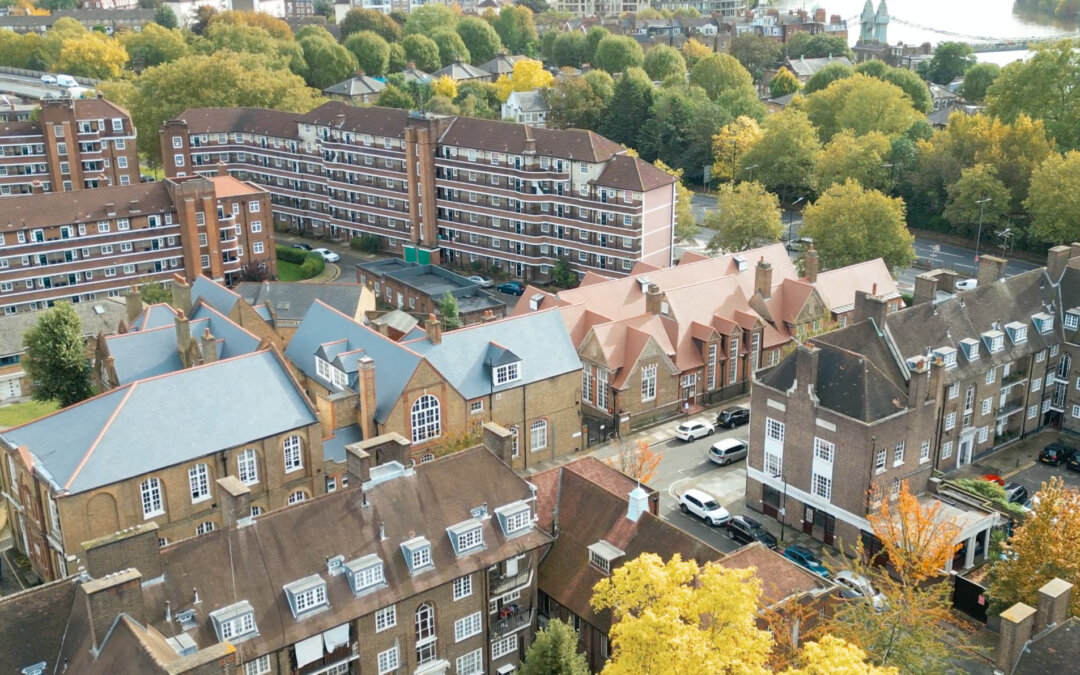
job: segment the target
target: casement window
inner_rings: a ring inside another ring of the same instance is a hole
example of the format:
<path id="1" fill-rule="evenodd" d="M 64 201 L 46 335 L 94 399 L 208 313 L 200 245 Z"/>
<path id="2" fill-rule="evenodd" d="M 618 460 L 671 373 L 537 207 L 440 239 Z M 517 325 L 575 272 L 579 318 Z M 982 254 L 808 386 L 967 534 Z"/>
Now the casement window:
<path id="1" fill-rule="evenodd" d="M 392 648 L 378 653 L 377 658 L 377 667 L 379 675 L 384 675 L 398 669 L 400 664 L 398 646 Z"/>
<path id="2" fill-rule="evenodd" d="M 455 621 L 454 627 L 455 642 L 459 642 L 479 634 L 482 629 L 482 624 L 481 613 L 479 611 Z"/>
<path id="3" fill-rule="evenodd" d="M 238 479 L 246 485 L 259 483 L 257 463 L 257 454 L 255 449 L 249 448 L 241 451 L 237 456 Z"/>
<path id="4" fill-rule="evenodd" d="M 814 442 L 814 447 L 815 457 L 827 463 L 833 463 L 835 455 L 835 444 L 820 438 L 815 437 Z"/>
<path id="5" fill-rule="evenodd" d="M 472 579 L 471 575 L 467 575 L 453 580 L 453 600 L 456 601 L 469 596 L 472 595 Z"/>
<path id="6" fill-rule="evenodd" d="M 656 397 L 656 388 L 657 366 L 655 363 L 642 368 L 641 385 L 641 398 L 642 402 L 654 401 Z"/>
<path id="7" fill-rule="evenodd" d="M 160 515 L 165 513 L 163 503 L 161 483 L 159 479 L 155 477 L 151 477 L 142 482 L 140 486 L 141 497 L 144 519 Z"/>
<path id="8" fill-rule="evenodd" d="M 396 607 L 394 605 L 377 610 L 375 614 L 375 629 L 377 633 L 384 631 L 392 627 L 396 626 Z"/>
<path id="9" fill-rule="evenodd" d="M 535 452 L 547 448 L 548 444 L 548 422 L 542 419 L 533 421 L 530 427 L 530 451 Z"/>
<path id="10" fill-rule="evenodd" d="M 772 418 L 766 418 L 766 438 L 779 443 L 783 443 L 785 435 L 785 425 L 784 423 Z"/>
<path id="11" fill-rule="evenodd" d="M 832 478 L 815 472 L 812 477 L 812 491 L 814 495 L 827 501 L 831 499 L 831 490 Z"/>
<path id="12" fill-rule="evenodd" d="M 412 438 L 413 444 L 436 438 L 441 435 L 441 407 L 437 397 L 426 393 L 413 403 L 411 411 L 411 420 Z"/>
<path id="13" fill-rule="evenodd" d="M 199 463 L 189 468 L 189 481 L 192 503 L 199 502 L 208 499 L 210 495 L 208 475 L 208 469 L 206 463 Z"/>
<path id="14" fill-rule="evenodd" d="M 894 450 L 894 466 L 898 466 L 904 463 L 904 459 L 905 451 L 905 442 L 901 441 L 896 443 Z"/>
<path id="15" fill-rule="evenodd" d="M 303 468 L 302 453 L 302 442 L 300 436 L 292 435 L 283 440 L 283 445 L 284 465 L 286 474 Z"/>

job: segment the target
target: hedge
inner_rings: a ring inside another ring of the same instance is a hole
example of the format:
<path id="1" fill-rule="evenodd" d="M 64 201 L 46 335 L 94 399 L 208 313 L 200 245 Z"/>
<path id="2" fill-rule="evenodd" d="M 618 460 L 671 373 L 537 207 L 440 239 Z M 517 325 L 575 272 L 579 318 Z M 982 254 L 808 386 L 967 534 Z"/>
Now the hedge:
<path id="1" fill-rule="evenodd" d="M 301 278 L 308 279 L 318 275 L 325 269 L 325 261 L 321 256 L 315 253 L 289 246 L 276 245 L 276 257 L 281 260 L 299 265 Z"/>
<path id="2" fill-rule="evenodd" d="M 296 264 L 301 265 L 305 262 L 308 252 L 302 249 L 281 245 L 276 245 L 276 255 L 277 259 L 282 260 Z"/>

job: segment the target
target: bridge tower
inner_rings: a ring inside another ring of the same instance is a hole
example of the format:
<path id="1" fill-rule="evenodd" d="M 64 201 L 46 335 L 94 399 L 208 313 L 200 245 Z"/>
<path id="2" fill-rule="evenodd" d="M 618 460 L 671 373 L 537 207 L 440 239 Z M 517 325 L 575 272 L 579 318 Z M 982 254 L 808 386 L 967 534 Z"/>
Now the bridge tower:
<path id="1" fill-rule="evenodd" d="M 874 40 L 880 44 L 888 44 L 887 37 L 887 29 L 889 21 L 889 15 L 886 3 L 886 0 L 881 0 L 874 20 Z"/>
<path id="2" fill-rule="evenodd" d="M 860 35 L 859 42 L 866 43 L 871 42 L 874 38 L 874 28 L 875 16 L 871 0 L 866 0 L 860 19 Z"/>

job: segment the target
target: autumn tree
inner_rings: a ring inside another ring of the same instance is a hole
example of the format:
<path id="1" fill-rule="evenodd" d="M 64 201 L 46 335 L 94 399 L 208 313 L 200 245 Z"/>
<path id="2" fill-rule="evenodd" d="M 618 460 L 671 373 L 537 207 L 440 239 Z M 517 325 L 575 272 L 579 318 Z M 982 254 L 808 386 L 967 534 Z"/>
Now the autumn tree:
<path id="1" fill-rule="evenodd" d="M 805 104 L 806 112 L 824 142 L 843 129 L 851 129 L 857 136 L 874 130 L 892 137 L 903 132 L 922 116 L 913 106 L 911 101 L 900 88 L 888 82 L 856 73 L 850 77 L 835 81 L 824 89 L 808 95 Z"/>
<path id="2" fill-rule="evenodd" d="M 577 647 L 579 640 L 578 634 L 570 624 L 558 619 L 550 619 L 545 627 L 538 631 L 534 640 L 527 650 L 519 671 L 521 675 L 589 675 L 590 671 L 584 653 L 578 652 Z"/>
<path id="3" fill-rule="evenodd" d="M 662 459 L 661 455 L 651 450 L 648 441 L 643 439 L 634 444 L 620 436 L 616 440 L 616 454 L 604 461 L 608 465 L 640 483 L 646 484 L 651 481 Z"/>
<path id="4" fill-rule="evenodd" d="M 358 7 L 349 10 L 342 19 L 339 25 L 341 37 L 343 41 L 354 33 L 365 31 L 373 31 L 389 43 L 401 40 L 401 29 L 399 25 L 386 15 L 376 10 L 363 9 Z"/>
<path id="5" fill-rule="evenodd" d="M 1024 114 L 1043 122 L 1049 135 L 1056 140 L 1060 147 L 1067 150 L 1080 148 L 1080 44 L 1080 40 L 1065 40 L 1054 43 L 1037 45 L 1029 59 L 1012 63 L 1005 67 L 987 90 L 986 99 L 989 114 L 1009 123 Z"/>
<path id="6" fill-rule="evenodd" d="M 762 130 L 757 121 L 747 116 L 739 116 L 734 121 L 723 126 L 718 133 L 713 136 L 712 142 L 714 161 L 712 172 L 714 178 L 723 178 L 734 180 L 740 159 L 762 136 Z"/>
<path id="7" fill-rule="evenodd" d="M 692 68 L 701 60 L 709 56 L 714 52 L 711 49 L 694 38 L 691 38 L 683 43 L 681 51 L 688 68 Z"/>
<path id="8" fill-rule="evenodd" d="M 457 81 L 452 78 L 448 75 L 443 75 L 431 83 L 432 95 L 437 96 L 442 96 L 452 101 L 457 97 L 458 91 Z"/>
<path id="9" fill-rule="evenodd" d="M 737 183 L 727 183 L 719 187 L 716 208 L 705 215 L 705 227 L 716 232 L 707 245 L 710 252 L 720 251 L 731 252 L 745 250 L 754 246 L 779 241 L 784 232 L 778 197 L 767 191 L 762 184 L 755 181 L 744 181 Z"/>
<path id="10" fill-rule="evenodd" d="M 780 68 L 774 77 L 770 80 L 769 85 L 770 96 L 773 98 L 779 98 L 786 95 L 795 93 L 800 90 L 802 86 L 801 82 L 786 68 Z"/>
<path id="11" fill-rule="evenodd" d="M 1028 198 L 1023 202 L 1031 216 L 1030 235 L 1037 240 L 1049 243 L 1073 242 L 1080 240 L 1080 223 L 1076 216 L 1080 207 L 1080 151 L 1073 150 L 1063 155 L 1052 155 L 1032 173 Z"/>
<path id="12" fill-rule="evenodd" d="M 639 43 L 629 36 L 616 36 L 612 35 L 604 38 L 599 42 L 594 55 L 593 65 L 610 73 L 620 73 L 631 67 L 642 67 L 644 58 L 643 51 Z"/>
<path id="13" fill-rule="evenodd" d="M 23 338 L 27 351 L 20 362 L 33 386 L 32 397 L 38 401 L 55 401 L 63 408 L 94 395 L 80 317 L 69 303 L 59 301 L 54 307 L 40 314 L 36 324 L 26 331 Z"/>
<path id="14" fill-rule="evenodd" d="M 500 75 L 495 84 L 500 100 L 504 102 L 509 96 L 511 92 L 517 91 L 522 92 L 548 88 L 554 83 L 555 79 L 551 73 L 544 69 L 542 62 L 531 59 L 521 59 L 514 64 L 513 69 L 510 75 Z"/>
<path id="15" fill-rule="evenodd" d="M 597 130 L 608 109 L 608 105 L 614 92 L 614 85 L 609 74 L 603 71 L 591 71 L 584 76 L 568 77 L 556 81 L 554 85 L 542 91 L 542 95 L 550 107 L 548 122 L 554 128 L 575 128 L 591 130 Z"/>
<path id="16" fill-rule="evenodd" d="M 887 191 L 891 186 L 889 160 L 892 148 L 889 138 L 879 132 L 873 131 L 858 137 L 850 130 L 846 129 L 835 135 L 824 147 L 816 160 L 816 168 L 818 188 L 823 190 L 849 179 L 856 179 L 864 186 Z"/>
<path id="17" fill-rule="evenodd" d="M 981 220 L 982 231 L 988 235 L 1008 222 L 1010 194 L 1006 186 L 998 178 L 993 167 L 986 164 L 976 164 L 975 166 L 963 169 L 960 179 L 947 187 L 948 199 L 943 216 L 952 226 L 952 231 L 962 236 L 975 237 Z"/>
<path id="18" fill-rule="evenodd" d="M 676 49 L 667 45 L 658 45 L 649 49 L 645 54 L 642 67 L 653 81 L 663 82 L 673 77 L 682 78 L 686 76 L 687 68 L 685 60 L 681 53 Z"/>
<path id="19" fill-rule="evenodd" d="M 77 76 L 100 79 L 112 79 L 118 77 L 128 61 L 128 54 L 125 48 L 117 39 L 94 32 L 89 32 L 81 36 L 64 40 L 62 44 L 56 68 Z"/>
<path id="20" fill-rule="evenodd" d="M 712 100 L 717 100 L 723 92 L 741 88 L 752 88 L 752 78 L 750 73 L 733 57 L 727 54 L 715 53 L 697 62 L 689 72 L 689 83 L 701 87 Z"/>
<path id="21" fill-rule="evenodd" d="M 914 238 L 905 225 L 905 207 L 902 199 L 889 197 L 879 191 L 865 188 L 857 181 L 849 179 L 842 184 L 833 185 L 804 210 L 801 234 L 814 240 L 823 269 L 834 269 L 880 257 L 894 273 L 909 266 L 915 260 Z"/>
<path id="22" fill-rule="evenodd" d="M 753 175 L 772 192 L 789 201 L 813 192 L 816 185 L 815 164 L 821 145 L 816 132 L 805 112 L 795 107 L 789 107 L 778 113 L 769 116 L 762 126 L 762 137 L 740 156 L 736 177 L 747 177 L 747 169 L 753 167 Z"/>
<path id="23" fill-rule="evenodd" d="M 188 54 L 189 49 L 182 32 L 165 28 L 155 23 L 145 25 L 141 31 L 126 31 L 120 35 L 120 39 L 128 53 L 130 65 L 137 73 L 146 68 L 173 61 Z"/>

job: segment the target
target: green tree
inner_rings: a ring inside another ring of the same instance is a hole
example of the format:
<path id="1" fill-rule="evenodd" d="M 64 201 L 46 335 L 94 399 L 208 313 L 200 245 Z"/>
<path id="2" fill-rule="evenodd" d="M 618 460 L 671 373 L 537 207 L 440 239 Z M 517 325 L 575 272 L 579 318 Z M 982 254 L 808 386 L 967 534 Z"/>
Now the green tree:
<path id="1" fill-rule="evenodd" d="M 847 44 L 846 38 L 837 36 L 831 36 L 824 34 L 811 35 L 801 30 L 791 37 L 785 45 L 788 59 L 809 58 L 823 58 L 831 56 L 837 57 L 842 56 L 852 57 L 852 53 Z"/>
<path id="2" fill-rule="evenodd" d="M 805 108 L 821 138 L 826 141 L 842 129 L 850 129 L 858 135 L 876 131 L 892 136 L 902 133 L 921 117 L 903 91 L 893 84 L 859 74 L 835 82 L 825 89 L 806 96 Z"/>
<path id="3" fill-rule="evenodd" d="M 458 84 L 458 94 L 454 101 L 459 107 L 462 115 L 473 117 L 481 117 L 487 119 L 498 119 L 501 115 L 501 102 L 496 88 L 492 83 L 473 81 L 466 81 Z"/>
<path id="4" fill-rule="evenodd" d="M 170 303 L 172 299 L 172 293 L 165 285 L 159 282 L 148 282 L 139 285 L 138 289 L 142 302 L 148 305 L 164 303 Z"/>
<path id="5" fill-rule="evenodd" d="M 215 8 L 209 5 L 200 5 L 193 10 L 193 19 L 190 24 L 190 30 L 196 35 L 202 35 L 217 12 Z"/>
<path id="6" fill-rule="evenodd" d="M 568 289 L 577 286 L 579 279 L 577 273 L 573 270 L 569 260 L 564 256 L 557 260 L 552 269 L 552 282 L 555 286 Z"/>
<path id="7" fill-rule="evenodd" d="M 163 4 L 155 10 L 154 18 L 154 22 L 164 28 L 169 29 L 174 29 L 178 27 L 178 21 L 174 12 L 167 5 Z"/>
<path id="8" fill-rule="evenodd" d="M 430 73 L 438 70 L 441 66 L 439 47 L 433 40 L 425 35 L 417 34 L 410 34 L 403 39 L 401 44 L 404 50 L 407 60 L 416 64 L 416 67 L 423 71 Z"/>
<path id="9" fill-rule="evenodd" d="M 784 231 L 778 197 L 766 190 L 762 184 L 755 181 L 745 181 L 736 184 L 726 183 L 719 188 L 716 209 L 706 213 L 704 226 L 716 232 L 707 245 L 709 252 L 722 251 L 742 251 L 757 245 L 762 245 L 779 241 Z"/>
<path id="10" fill-rule="evenodd" d="M 899 87 L 909 98 L 915 110 L 925 114 L 931 111 L 933 104 L 933 100 L 926 82 L 911 70 L 900 68 L 887 68 L 880 79 Z"/>
<path id="11" fill-rule="evenodd" d="M 443 327 L 447 330 L 452 330 L 462 327 L 462 320 L 460 316 L 458 301 L 448 290 L 442 297 L 439 304 L 439 309 L 442 319 Z"/>
<path id="12" fill-rule="evenodd" d="M 376 105 L 384 107 L 398 108 L 408 110 L 416 107 L 416 102 L 412 96 L 395 85 L 389 84 L 381 92 L 377 100 Z"/>
<path id="13" fill-rule="evenodd" d="M 89 32 L 81 36 L 64 40 L 56 66 L 60 70 L 78 76 L 101 79 L 113 79 L 119 76 L 123 68 L 127 64 L 129 56 L 125 48 L 117 39 L 94 32 Z"/>
<path id="14" fill-rule="evenodd" d="M 763 80 L 766 71 L 773 69 L 780 60 L 783 49 L 780 43 L 757 33 L 749 31 L 738 35 L 731 40 L 731 54 L 752 76 L 755 82 Z"/>
<path id="15" fill-rule="evenodd" d="M 503 48 L 501 39 L 490 23 L 478 17 L 472 16 L 466 16 L 459 21 L 456 30 L 471 57 L 473 65 L 479 65 L 495 58 Z"/>
<path id="16" fill-rule="evenodd" d="M 753 175 L 768 189 L 789 202 L 801 196 L 812 194 L 816 185 L 815 164 L 821 145 L 812 124 L 804 112 L 794 107 L 789 107 L 766 118 L 762 126 L 763 132 L 761 138 L 740 157 L 738 177 L 747 177 L 749 167 L 753 167 Z"/>
<path id="17" fill-rule="evenodd" d="M 276 37 L 263 27 L 215 19 L 204 33 L 203 40 L 196 43 L 196 50 L 201 53 L 208 54 L 218 51 L 227 50 L 257 54 L 263 57 L 265 66 L 277 69 L 287 69 L 298 75 L 305 76 L 309 71 L 302 46 L 291 38 L 286 39 Z M 329 33 L 311 33 L 321 39 L 328 39 Z"/>
<path id="18" fill-rule="evenodd" d="M 577 652 L 578 634 L 569 624 L 558 619 L 550 619 L 545 627 L 537 632 L 535 640 L 528 649 L 520 670 L 521 675 L 589 675 L 590 671 L 584 653 Z"/>
<path id="19" fill-rule="evenodd" d="M 1080 151 L 1073 150 L 1062 156 L 1053 154 L 1031 174 L 1029 194 L 1024 204 L 1031 216 L 1030 235 L 1037 240 L 1053 244 L 1080 241 L 1080 221 L 1076 216 L 1080 207 Z"/>
<path id="20" fill-rule="evenodd" d="M 541 58 L 546 62 L 550 62 L 554 61 L 553 50 L 555 40 L 563 34 L 553 29 L 549 29 L 541 35 Z"/>
<path id="21" fill-rule="evenodd" d="M 801 82 L 786 68 L 780 68 L 769 84 L 770 95 L 773 99 L 797 92 L 802 86 Z"/>
<path id="22" fill-rule="evenodd" d="M 808 95 L 825 89 L 834 82 L 840 80 L 850 77 L 855 73 L 850 66 L 840 63 L 834 63 L 825 66 L 812 75 L 807 82 L 804 90 L 804 94 Z"/>
<path id="23" fill-rule="evenodd" d="M 378 11 L 359 8 L 355 8 L 348 11 L 342 19 L 339 25 L 342 41 L 354 33 L 365 31 L 372 31 L 376 33 L 389 43 L 398 42 L 401 38 L 401 27 L 386 15 Z"/>
<path id="24" fill-rule="evenodd" d="M 137 72 L 141 72 L 145 68 L 158 65 L 172 61 L 187 55 L 189 50 L 183 35 L 179 30 L 166 29 L 156 23 L 145 25 L 141 31 L 125 31 L 120 38 L 128 53 L 130 65 Z"/>
<path id="25" fill-rule="evenodd" d="M 611 140 L 633 148 L 638 145 L 639 131 L 646 119 L 653 100 L 653 85 L 645 71 L 639 68 L 629 68 L 614 85 L 613 96 L 599 128 L 600 133 Z"/>
<path id="26" fill-rule="evenodd" d="M 457 33 L 447 29 L 440 29 L 431 34 L 431 38 L 435 42 L 439 49 L 439 56 L 443 68 L 459 61 L 468 64 L 471 60 L 471 55 L 460 37 Z"/>
<path id="27" fill-rule="evenodd" d="M 568 77 L 556 82 L 554 86 L 544 90 L 542 94 L 551 109 L 548 119 L 549 124 L 555 128 L 575 128 L 591 130 L 597 130 L 606 113 L 613 90 L 613 84 L 610 95 L 604 85 L 601 75 L 608 75 L 601 71 L 590 71 L 587 75 L 592 76 L 592 83 L 585 77 Z"/>
<path id="28" fill-rule="evenodd" d="M 681 53 L 675 48 L 665 45 L 658 45 L 649 49 L 645 54 L 642 67 L 652 80 L 663 82 L 673 77 L 682 79 L 686 76 L 687 70 L 686 63 Z"/>
<path id="29" fill-rule="evenodd" d="M 970 44 L 959 42 L 943 42 L 938 44 L 934 50 L 933 56 L 929 64 L 928 73 L 930 81 L 940 85 L 946 85 L 965 74 L 967 70 L 975 64 L 974 50 Z"/>
<path id="30" fill-rule="evenodd" d="M 965 74 L 964 79 L 959 88 L 958 92 L 967 102 L 978 104 L 983 102 L 990 87 L 1001 73 L 1001 67 L 992 63 L 975 63 Z"/>
<path id="31" fill-rule="evenodd" d="M 316 0 L 313 4 L 313 11 L 316 16 L 321 16 L 331 21 L 335 18 L 335 13 L 334 4 L 333 0 Z"/>
<path id="32" fill-rule="evenodd" d="M 533 13 L 526 7 L 518 6 L 504 7 L 492 24 L 506 48 L 514 54 L 535 55 L 539 48 L 540 42 L 533 19 Z"/>
<path id="33" fill-rule="evenodd" d="M 405 35 L 412 35 L 416 34 L 428 36 L 441 29 L 455 30 L 460 17 L 449 6 L 437 4 L 426 4 L 412 10 L 409 14 L 404 29 Z"/>
<path id="34" fill-rule="evenodd" d="M 701 87 L 712 100 L 717 100 L 721 93 L 734 89 L 743 88 L 752 88 L 753 83 L 750 73 L 733 57 L 727 54 L 716 53 L 698 61 L 689 72 L 689 83 Z"/>
<path id="35" fill-rule="evenodd" d="M 594 56 L 593 65 L 610 73 L 620 73 L 631 67 L 642 67 L 644 55 L 640 44 L 629 36 L 609 36 L 602 39 L 598 45 Z"/>
<path id="36" fill-rule="evenodd" d="M 595 55 L 600 42 L 612 33 L 602 26 L 597 25 L 590 28 L 586 34 L 586 38 L 588 43 L 587 60 L 589 63 L 595 66 Z"/>
<path id="37" fill-rule="evenodd" d="M 408 59 L 403 47 L 400 43 L 395 42 L 389 44 L 389 58 L 388 73 L 399 73 L 407 67 Z"/>
<path id="38" fill-rule="evenodd" d="M 35 325 L 24 333 L 26 353 L 20 362 L 33 384 L 33 399 L 39 401 L 57 401 L 61 407 L 66 407 L 91 397 L 94 393 L 91 381 L 81 321 L 71 304 L 59 301 L 54 307 L 42 313 Z"/>
<path id="39" fill-rule="evenodd" d="M 1047 131 L 1060 147 L 1067 150 L 1080 148 L 1080 40 L 1065 40 L 1055 43 L 1038 45 L 1033 56 L 1025 61 L 1017 61 L 1006 66 L 987 91 L 986 100 L 989 114 L 1010 122 L 1025 114 L 1044 123 Z"/>
<path id="40" fill-rule="evenodd" d="M 526 7 L 535 14 L 541 14 L 550 10 L 550 4 L 544 0 L 516 0 L 516 4 L 519 6 Z"/>
<path id="41" fill-rule="evenodd" d="M 379 77 L 388 73 L 390 59 L 390 45 L 378 34 L 368 29 L 350 34 L 344 41 L 344 45 L 354 56 L 360 69 L 370 76 Z"/>
<path id="42" fill-rule="evenodd" d="M 699 61 L 713 54 L 713 50 L 700 42 L 693 38 L 691 38 L 683 43 L 681 51 L 687 64 L 688 68 L 692 69 Z"/>
<path id="43" fill-rule="evenodd" d="M 977 228 L 981 218 L 983 232 L 989 234 L 1008 222 L 1008 214 L 1011 195 L 1008 189 L 997 176 L 993 167 L 985 164 L 978 164 L 963 170 L 960 179 L 948 186 L 948 201 L 942 216 L 952 224 L 954 233 L 967 237 L 977 236 Z M 989 199 L 982 204 L 978 202 Z"/>
<path id="44" fill-rule="evenodd" d="M 842 184 L 832 186 L 804 210 L 801 234 L 814 240 L 823 269 L 833 269 L 881 257 L 894 274 L 907 267 L 915 260 L 914 238 L 906 228 L 904 202 L 897 198 L 891 198 L 876 190 L 865 189 L 856 180 L 849 180 Z"/>
<path id="45" fill-rule="evenodd" d="M 890 139 L 879 132 L 871 132 L 858 137 L 850 130 L 844 130 L 834 136 L 818 156 L 816 164 L 817 182 L 818 189 L 824 190 L 835 184 L 840 184 L 849 179 L 854 179 L 864 186 L 886 191 L 891 188 L 889 159 L 892 149 Z"/>
<path id="46" fill-rule="evenodd" d="M 559 34 L 554 39 L 551 49 L 551 57 L 557 67 L 579 67 L 589 59 L 589 46 L 587 38 L 584 34 L 578 31 L 571 31 Z"/>
<path id="47" fill-rule="evenodd" d="M 649 161 L 660 159 L 673 168 L 683 170 L 687 179 L 693 181 L 701 180 L 704 167 L 712 165 L 712 137 L 720 127 L 732 120 L 732 113 L 711 101 L 700 87 L 683 86 L 665 88 L 654 93 L 652 106 L 648 118 L 641 127 L 637 147 L 643 158 Z"/>
<path id="48" fill-rule="evenodd" d="M 868 76 L 883 79 L 885 74 L 889 70 L 889 65 L 878 59 L 870 59 L 855 66 L 854 71 Z"/>
<path id="49" fill-rule="evenodd" d="M 321 90 L 348 78 L 355 72 L 357 65 L 355 57 L 344 47 L 339 44 L 326 31 L 326 37 L 311 35 L 300 38 L 298 42 L 303 49 L 304 59 L 307 65 L 307 81 L 311 86 Z"/>

